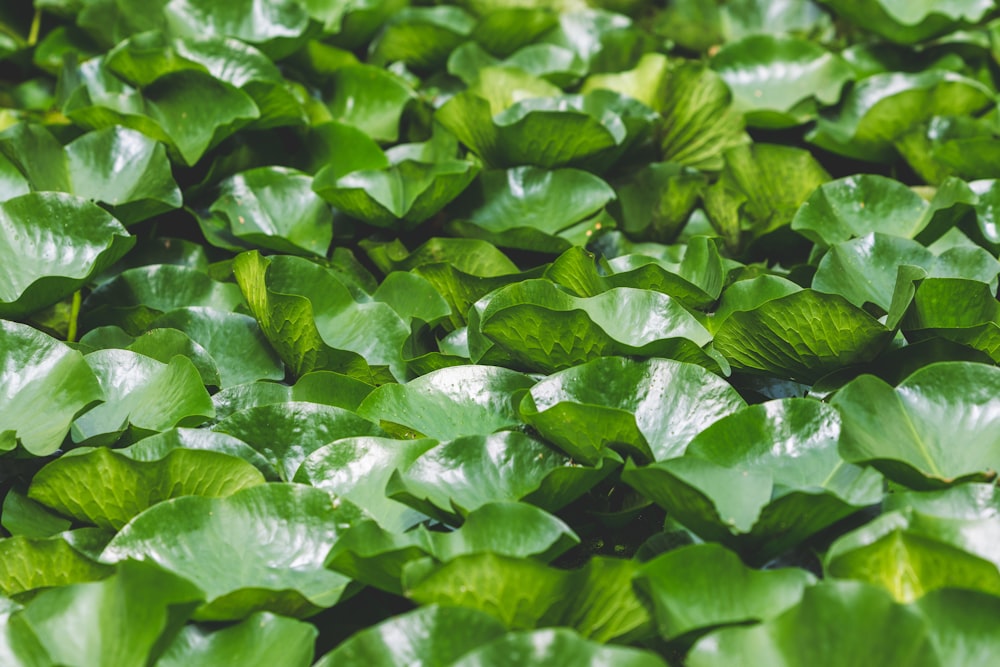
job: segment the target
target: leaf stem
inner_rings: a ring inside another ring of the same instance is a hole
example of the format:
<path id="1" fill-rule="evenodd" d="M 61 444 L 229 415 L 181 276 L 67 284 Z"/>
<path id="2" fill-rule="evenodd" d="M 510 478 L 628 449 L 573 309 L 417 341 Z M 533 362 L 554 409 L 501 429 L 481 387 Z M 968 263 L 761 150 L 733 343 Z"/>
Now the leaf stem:
<path id="1" fill-rule="evenodd" d="M 38 40 L 42 16 L 42 12 L 41 8 L 36 8 L 33 18 L 29 34 L 27 43 L 29 47 L 35 46 Z"/>
<path id="2" fill-rule="evenodd" d="M 72 300 L 70 316 L 69 320 L 66 340 L 69 342 L 75 342 L 78 326 L 78 319 L 82 300 L 81 293 L 78 289 L 73 295 Z"/>

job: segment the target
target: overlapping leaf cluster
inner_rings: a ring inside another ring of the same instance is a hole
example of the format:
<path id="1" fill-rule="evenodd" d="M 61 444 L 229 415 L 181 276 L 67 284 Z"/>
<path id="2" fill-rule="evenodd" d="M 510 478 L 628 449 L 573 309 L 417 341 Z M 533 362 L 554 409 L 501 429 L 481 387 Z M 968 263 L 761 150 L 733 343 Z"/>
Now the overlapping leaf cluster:
<path id="1" fill-rule="evenodd" d="M 13 666 L 374 665 L 992 665 L 1000 648 L 1000 303 L 1000 115 L 1000 10 L 988 0 L 934 2 L 765 0 L 462 1 L 449 4 L 380 0 L 15 0 L 0 7 L 0 664 Z"/>

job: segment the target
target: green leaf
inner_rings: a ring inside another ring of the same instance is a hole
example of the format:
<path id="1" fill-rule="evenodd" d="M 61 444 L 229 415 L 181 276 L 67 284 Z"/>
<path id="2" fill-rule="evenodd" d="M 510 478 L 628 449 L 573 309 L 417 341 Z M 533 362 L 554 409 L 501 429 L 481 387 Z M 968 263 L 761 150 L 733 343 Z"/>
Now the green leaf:
<path id="1" fill-rule="evenodd" d="M 941 277 L 968 278 L 986 283 L 994 282 L 1000 270 L 1000 263 L 984 249 L 955 247 L 936 255 L 917 242 L 894 236 L 874 232 L 860 238 L 834 244 L 820 262 L 813 280 L 813 290 L 842 295 L 855 305 L 861 307 L 868 303 L 875 304 L 885 312 L 889 311 L 896 288 L 898 267 L 902 265 L 916 266 L 924 269 L 929 277 Z"/>
<path id="2" fill-rule="evenodd" d="M 314 657 L 314 645 L 318 632 L 314 625 L 265 612 L 260 612 L 250 616 L 239 624 L 213 631 L 194 625 L 186 625 L 169 646 L 157 663 L 157 667 L 216 667 L 227 662 L 234 662 L 246 667 L 269 667 L 278 664 L 288 667 L 309 667 Z"/>
<path id="3" fill-rule="evenodd" d="M 926 619 L 930 641 L 942 664 L 988 664 L 998 647 L 998 639 L 992 621 L 1000 612 L 1000 605 L 996 596 L 968 590 L 945 589 L 930 592 L 919 600 L 915 606 Z"/>
<path id="4" fill-rule="evenodd" d="M 497 618 L 509 629 L 526 629 L 551 626 L 566 626 L 595 641 L 607 641 L 617 638 L 626 639 L 632 633 L 643 633 L 649 618 L 631 589 L 630 580 L 638 566 L 632 561 L 597 557 L 590 559 L 584 568 L 570 571 L 548 567 L 534 560 L 483 553 L 463 556 L 435 568 L 428 573 L 419 572 L 419 567 L 408 567 L 404 572 L 404 586 L 407 596 L 421 604 L 451 604 L 486 612 Z M 465 584 L 470 581 L 482 582 L 474 588 Z"/>
<path id="5" fill-rule="evenodd" d="M 325 256 L 333 236 L 332 217 L 329 206 L 312 191 L 312 179 L 305 173 L 282 167 L 260 167 L 228 177 L 217 186 L 218 196 L 209 208 L 207 214 L 197 216 L 207 239 L 215 245 L 234 251 L 257 247 L 284 253 Z"/>
<path id="6" fill-rule="evenodd" d="M 94 204 L 68 194 L 51 192 L 25 194 L 0 203 L 0 225 L 5 230 L 0 242 L 0 261 L 3 265 L 5 278 L 0 289 L 0 317 L 10 318 L 21 317 L 53 304 L 77 290 L 93 277 L 123 256 L 134 245 L 134 240 L 117 220 Z"/>
<path id="7" fill-rule="evenodd" d="M 241 440 L 229 435 L 205 429 L 175 428 L 145 438 L 130 446 L 115 451 L 136 461 L 156 462 L 168 457 L 172 451 L 179 449 L 205 451 L 223 454 L 240 459 L 249 463 L 260 471 L 268 481 L 276 481 L 280 478 L 275 470 L 262 455 Z"/>
<path id="8" fill-rule="evenodd" d="M 685 60 L 674 60 L 666 63 L 659 86 L 657 104 L 653 107 L 664 117 L 656 133 L 663 160 L 703 170 L 717 170 L 723 167 L 722 155 L 727 149 L 746 143 L 747 138 L 743 130 L 744 123 L 741 112 L 733 105 L 729 88 L 721 77 L 702 63 Z"/>
<path id="9" fill-rule="evenodd" d="M 108 205 L 116 218 L 128 225 L 182 206 L 181 192 L 172 176 L 164 147 L 140 132 L 117 126 L 85 134 L 63 147 L 41 126 L 20 124 L 0 135 L 0 149 L 25 175 L 34 191 L 61 191 Z"/>
<path id="10" fill-rule="evenodd" d="M 281 473 L 283 479 L 288 481 L 293 479 L 300 465 L 311 453 L 330 442 L 352 436 L 381 436 L 385 433 L 372 422 L 342 408 L 305 402 L 288 402 L 251 407 L 235 413 L 213 426 L 213 430 L 231 435 L 242 440 L 259 452 Z"/>
<path id="11" fill-rule="evenodd" d="M 708 181 L 706 176 L 696 170 L 671 162 L 653 162 L 645 166 L 615 188 L 621 212 L 620 219 L 622 230 L 633 238 L 665 243 L 673 240 L 687 221 Z"/>
<path id="12" fill-rule="evenodd" d="M 613 471 L 620 458 L 612 452 L 606 452 L 594 468 L 581 466 L 540 440 L 518 432 L 504 431 L 490 435 L 461 437 L 441 443 L 425 451 L 394 474 L 388 486 L 381 485 L 387 495 L 429 513 L 455 521 L 487 503 L 520 500 L 536 505 L 550 512 L 559 510 L 592 488 Z M 440 484 L 441 479 L 449 479 L 447 486 Z"/>
<path id="13" fill-rule="evenodd" d="M 585 172 L 573 169 L 545 170 L 532 167 L 520 167 L 513 169 L 484 172 L 476 184 L 462 200 L 457 219 L 449 224 L 460 235 L 481 238 L 504 247 L 561 252 L 571 244 L 564 236 L 576 225 L 599 213 L 606 204 L 615 198 L 615 192 L 602 179 Z"/>
<path id="14" fill-rule="evenodd" d="M 45 456 L 54 452 L 61 446 L 76 415 L 94 403 L 105 399 L 105 393 L 83 355 L 60 342 L 26 325 L 0 320 L 0 430 L 0 451 L 11 449 L 19 442 L 32 455 Z"/>
<path id="15" fill-rule="evenodd" d="M 879 468 L 889 477 L 915 488 L 936 488 L 967 480 L 990 480 L 996 477 L 1000 430 L 994 427 L 1000 415 L 995 402 L 996 388 L 1000 382 L 1000 369 L 975 363 L 956 362 L 931 364 L 913 373 L 895 389 L 877 378 L 865 375 L 853 380 L 835 396 L 833 403 L 842 413 L 844 428 L 842 451 L 847 461 L 866 462 Z"/>
<path id="16" fill-rule="evenodd" d="M 732 250 L 742 249 L 748 240 L 753 240 L 787 226 L 807 199 L 829 179 L 828 172 L 806 151 L 792 147 L 760 143 L 749 146 L 738 146 L 724 152 L 725 165 L 719 179 L 704 194 L 705 209 L 712 224 Z"/>
<path id="17" fill-rule="evenodd" d="M 4 498 L 2 508 L 2 527 L 12 536 L 23 536 L 31 538 L 51 537 L 69 529 L 71 525 L 70 521 L 54 514 L 41 505 L 35 502 L 15 489 L 10 489 Z"/>
<path id="18" fill-rule="evenodd" d="M 387 496 L 386 486 L 396 470 L 406 468 L 435 445 L 436 441 L 428 439 L 398 440 L 371 436 L 342 438 L 316 449 L 302 462 L 294 476 L 294 482 L 310 485 L 328 492 L 333 496 L 345 498 L 362 508 L 382 527 L 391 532 L 401 532 L 424 520 L 425 515 Z"/>
<path id="19" fill-rule="evenodd" d="M 153 331 L 161 327 L 182 331 L 207 351 L 218 370 L 222 388 L 230 387 L 260 379 L 280 380 L 284 378 L 284 368 L 254 319 L 249 316 L 201 306 L 171 310 L 153 321 L 151 325 Z"/>
<path id="20" fill-rule="evenodd" d="M 187 357 L 175 356 L 167 365 L 140 354 L 125 350 L 101 350 L 86 355 L 85 359 L 95 374 L 108 400 L 77 418 L 72 427 L 72 436 L 75 443 L 92 445 L 111 444 L 129 427 L 142 431 L 164 431 L 175 426 L 195 426 L 215 415 L 212 403 L 195 367 Z"/>
<path id="21" fill-rule="evenodd" d="M 621 355 L 658 356 L 701 364 L 712 369 L 728 370 L 714 350 L 704 348 L 711 342 L 711 335 L 679 302 L 660 292 L 625 287 L 612 289 L 592 297 L 579 298 L 568 295 L 546 280 L 527 280 L 502 288 L 476 304 L 477 322 L 470 322 L 470 350 L 473 360 L 502 359 L 518 367 L 548 372 L 565 369 L 602 356 Z"/>
<path id="22" fill-rule="evenodd" d="M 233 413 L 256 406 L 296 401 L 315 403 L 334 406 L 355 412 L 366 396 L 373 391 L 374 387 L 351 377 L 328 371 L 316 371 L 303 375 L 295 385 L 289 386 L 272 382 L 256 382 L 230 387 L 219 392 L 213 396 L 213 402 L 216 408 L 216 418 L 221 421 Z"/>
<path id="23" fill-rule="evenodd" d="M 202 71 L 188 70 L 166 74 L 139 91 L 126 85 L 105 70 L 101 61 L 96 59 L 83 63 L 65 76 L 67 93 L 62 108 L 64 114 L 85 128 L 100 129 L 119 125 L 139 131 L 153 139 L 167 143 L 175 154 L 188 166 L 192 166 L 211 148 L 250 122 L 260 117 L 260 111 L 250 96 L 237 88 Z"/>
<path id="24" fill-rule="evenodd" d="M 357 128 L 378 142 L 395 142 L 399 137 L 399 125 L 401 116 L 405 108 L 415 97 L 415 92 L 398 77 L 387 71 L 371 65 L 354 65 L 341 68 L 334 74 L 332 84 L 333 96 L 326 102 L 333 120 Z"/>
<path id="25" fill-rule="evenodd" d="M 327 493 L 309 487 L 287 484 L 264 484 L 246 489 L 227 498 L 183 497 L 160 503 L 136 517 L 111 540 L 101 557 L 103 561 L 120 562 L 129 558 L 148 560 L 197 584 L 205 593 L 206 603 L 198 610 L 197 617 L 206 620 L 239 620 L 259 610 L 295 617 L 308 616 L 339 601 L 349 580 L 322 567 L 324 558 L 340 533 L 359 518 L 359 509 L 343 500 L 335 507 Z"/>
<path id="26" fill-rule="evenodd" d="M 912 608 L 897 604 L 885 593 L 875 588 L 851 582 L 829 582 L 806 588 L 801 602 L 776 618 L 751 627 L 722 629 L 701 639 L 688 655 L 687 662 L 692 667 L 739 667 L 766 664 L 776 667 L 803 667 L 822 663 L 831 667 L 846 667 L 859 664 L 910 665 L 914 667 L 935 667 L 941 664 L 930 645 L 926 623 Z"/>
<path id="27" fill-rule="evenodd" d="M 552 560 L 580 542 L 579 538 L 563 521 L 529 504 L 514 502 L 487 503 L 469 513 L 461 527 L 446 533 L 428 531 L 424 525 L 404 534 L 394 534 L 371 522 L 356 524 L 341 537 L 328 556 L 327 566 L 363 583 L 372 585 L 396 594 L 402 594 L 400 583 L 407 564 L 428 555 L 436 561 L 447 562 L 466 555 L 481 553 L 520 558 L 531 557 L 545 563 Z"/>
<path id="28" fill-rule="evenodd" d="M 934 116 L 947 115 L 965 115 L 981 111 L 993 102 L 993 92 L 977 81 L 942 69 L 930 69 L 917 73 L 891 72 L 873 75 L 859 81 L 845 96 L 844 100 L 834 114 L 822 117 L 806 138 L 818 147 L 848 157 L 875 162 L 890 162 L 895 156 L 893 141 L 917 124 Z"/>
<path id="29" fill-rule="evenodd" d="M 458 7 L 449 6 L 405 8 L 391 17 L 370 47 L 370 52 L 376 64 L 401 61 L 416 69 L 433 69 L 443 65 L 449 54 L 468 38 L 476 23 L 473 17 Z"/>
<path id="30" fill-rule="evenodd" d="M 947 2 L 900 2 L 896 0 L 877 0 L 871 3 L 859 0 L 824 0 L 838 15 L 896 43 L 913 44 L 976 24 L 995 7 L 989 0 L 951 0 Z"/>
<path id="31" fill-rule="evenodd" d="M 429 667 L 446 667 L 473 648 L 502 635 L 505 629 L 493 616 L 472 609 L 428 604 L 406 613 L 394 616 L 378 624 L 357 632 L 332 651 L 323 656 L 313 667 L 395 667 L 401 664 L 420 664 Z"/>
<path id="32" fill-rule="evenodd" d="M 876 519 L 837 540 L 827 554 L 826 568 L 847 577 L 864 579 L 886 588 L 900 601 L 911 601 L 933 590 L 953 587 L 995 592 L 1000 582 L 1000 553 L 990 536 L 998 530 L 996 515 L 998 500 L 995 488 L 989 484 L 966 484 L 935 492 L 904 492 L 888 497 L 884 505 L 886 512 Z"/>
<path id="33" fill-rule="evenodd" d="M 499 667 L 597 667 L 611 664 L 623 667 L 663 667 L 667 664 L 654 653 L 628 647 L 606 645 L 584 639 L 571 630 L 563 628 L 547 628 L 530 632 L 513 632 L 471 651 L 451 665 L 455 667 L 483 667 L 487 665 Z"/>
<path id="34" fill-rule="evenodd" d="M 186 307 L 205 307 L 223 311 L 231 311 L 244 302 L 239 290 L 234 284 L 215 281 L 202 271 L 182 265 L 162 264 L 128 269 L 96 288 L 85 301 L 82 323 L 85 329 L 111 324 L 120 326 L 131 335 L 137 336 L 143 332 L 163 313 Z"/>
<path id="35" fill-rule="evenodd" d="M 367 397 L 358 409 L 359 415 L 397 429 L 402 426 L 407 432 L 442 440 L 471 435 L 487 435 L 496 431 L 516 426 L 520 423 L 513 398 L 516 392 L 531 387 L 535 381 L 526 375 L 498 367 L 469 365 L 442 369 L 419 377 L 405 384 L 386 384 L 378 388 Z"/>
<path id="36" fill-rule="evenodd" d="M 167 23 L 174 34 L 186 37 L 195 37 L 209 35 L 223 37 L 234 37 L 257 46 L 276 59 L 293 51 L 299 38 L 308 26 L 308 17 L 304 8 L 290 0 L 237 0 L 221 4 L 207 0 L 169 0 L 163 9 Z"/>
<path id="37" fill-rule="evenodd" d="M 79 521 L 117 530 L 142 511 L 164 500 L 189 495 L 223 497 L 265 481 L 263 475 L 251 464 L 226 454 L 204 450 L 174 449 L 157 461 L 135 460 L 126 454 L 104 448 L 91 449 L 81 448 L 72 451 L 47 465 L 34 475 L 28 491 L 29 497 Z"/>
<path id="38" fill-rule="evenodd" d="M 114 568 L 96 562 L 73 547 L 61 536 L 35 538 L 16 536 L 0 540 L 0 594 L 13 597 L 41 589 L 65 586 L 72 584 L 99 580 L 108 577 L 114 572 Z"/>
<path id="39" fill-rule="evenodd" d="M 776 129 L 795 126 L 816 118 L 818 104 L 829 105 L 837 103 L 843 85 L 854 78 L 853 70 L 841 57 L 808 40 L 784 36 L 754 35 L 726 45 L 711 59 L 711 66 L 722 77 L 733 92 L 734 104 L 743 111 L 749 126 Z"/>
<path id="40" fill-rule="evenodd" d="M 670 640 L 703 632 L 725 625 L 734 625 L 774 618 L 799 601 L 805 588 L 815 583 L 816 578 L 805 570 L 793 568 L 759 571 L 745 566 L 735 554 L 716 544 L 708 543 L 681 547 L 663 554 L 642 565 L 634 580 L 634 586 L 650 611 L 661 639 Z"/>
<path id="41" fill-rule="evenodd" d="M 720 419 L 697 435 L 687 446 L 685 456 L 639 468 L 628 466 L 622 479 L 665 509 L 679 522 L 706 539 L 722 542 L 756 563 L 762 563 L 865 506 L 879 501 L 882 483 L 879 474 L 844 462 L 837 452 L 842 428 L 837 410 L 816 400 L 789 398 L 752 406 Z"/>
<path id="42" fill-rule="evenodd" d="M 35 644 L 38 657 L 13 664 L 44 665 L 77 665 L 81 667 L 101 667 L 109 665 L 124 667 L 143 667 L 160 656 L 168 642 L 177 634 L 186 618 L 201 600 L 201 593 L 189 582 L 148 563 L 125 562 L 118 565 L 116 574 L 100 582 L 75 584 L 43 591 L 21 610 L 11 616 L 8 625 L 15 649 L 19 655 L 27 645 Z"/>
<path id="43" fill-rule="evenodd" d="M 337 298 L 341 308 L 350 307 L 343 295 L 346 289 L 319 266 L 303 264 L 304 260 L 283 256 L 270 259 L 262 257 L 255 250 L 237 256 L 233 262 L 233 272 L 252 313 L 269 342 L 294 375 L 299 376 L 314 370 L 334 370 L 368 382 L 372 379 L 371 370 L 361 354 L 352 350 L 335 348 L 326 342 L 314 318 L 317 305 L 297 290 L 310 292 L 320 278 L 335 291 L 326 299 Z M 408 332 L 399 321 L 400 346 Z M 379 342 L 368 340 L 365 345 Z"/>
<path id="44" fill-rule="evenodd" d="M 828 373 L 853 365 L 869 362 L 883 350 L 892 338 L 892 332 L 864 311 L 850 303 L 843 296 L 808 290 L 802 290 L 766 302 L 755 308 L 732 313 L 719 326 L 714 343 L 717 350 L 736 368 L 773 375 L 805 383 L 812 383 Z"/>
<path id="45" fill-rule="evenodd" d="M 646 459 L 662 460 L 680 453 L 692 437 L 720 418 L 743 407 L 745 403 L 729 384 L 699 366 L 666 359 L 651 359 L 639 362 L 617 357 L 605 357 L 554 374 L 534 386 L 521 402 L 520 411 L 523 419 L 551 441 L 579 461 L 594 465 L 602 456 L 602 452 L 609 447 Z"/>

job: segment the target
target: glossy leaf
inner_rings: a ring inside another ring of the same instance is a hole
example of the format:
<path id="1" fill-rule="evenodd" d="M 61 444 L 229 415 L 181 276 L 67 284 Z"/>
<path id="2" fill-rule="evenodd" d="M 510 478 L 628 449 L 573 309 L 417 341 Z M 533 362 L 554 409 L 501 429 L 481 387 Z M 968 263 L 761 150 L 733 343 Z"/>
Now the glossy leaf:
<path id="1" fill-rule="evenodd" d="M 942 3 L 930 2 L 905 3 L 888 0 L 877 0 L 873 3 L 856 0 L 825 0 L 837 14 L 892 41 L 907 44 L 917 43 L 976 23 L 994 7 L 987 0 L 957 0 Z"/>
<path id="2" fill-rule="evenodd" d="M 476 304 L 476 321 L 470 323 L 470 352 L 474 360 L 501 359 L 517 367 L 548 372 L 565 369 L 601 356 L 618 355 L 659 356 L 698 363 L 710 368 L 728 370 L 713 349 L 704 349 L 711 341 L 711 335 L 679 302 L 659 292 L 625 287 L 611 289 L 592 297 L 579 298 L 566 294 L 547 280 L 528 280 L 499 289 Z"/>
<path id="3" fill-rule="evenodd" d="M 228 661 L 249 667 L 267 667 L 278 664 L 294 667 L 308 667 L 312 662 L 317 631 L 315 627 L 307 623 L 266 612 L 260 612 L 250 616 L 239 624 L 210 632 L 195 625 L 187 625 L 171 643 L 157 663 L 158 667 L 215 667 Z"/>
<path id="4" fill-rule="evenodd" d="M 307 174 L 282 167 L 259 167 L 230 177 L 218 185 L 218 196 L 209 208 L 207 214 L 198 216 L 199 222 L 208 239 L 215 244 L 230 250 L 240 250 L 257 247 L 284 253 L 325 256 L 333 236 L 332 217 L 329 207 L 312 191 L 312 181 Z"/>
<path id="5" fill-rule="evenodd" d="M 26 325 L 0 320 L 0 415 L 0 451 L 14 448 L 18 442 L 30 453 L 37 456 L 45 456 L 57 450 L 65 438 L 76 415 L 94 403 L 105 399 L 105 394 L 96 376 L 81 354 L 62 343 Z"/>
<path id="6" fill-rule="evenodd" d="M 471 649 L 503 634 L 505 628 L 491 615 L 466 608 L 432 605 L 420 606 L 413 611 L 395 616 L 369 628 L 357 632 L 319 660 L 314 667 L 394 667 L 400 664 L 417 663 L 434 667 L 450 665 Z"/>
<path id="7" fill-rule="evenodd" d="M 833 582 L 807 588 L 800 603 L 774 619 L 749 628 L 727 628 L 708 635 L 699 641 L 688 655 L 687 661 L 692 667 L 747 666 L 765 663 L 779 667 L 806 666 L 821 661 L 831 667 L 846 667 L 867 662 L 882 664 L 905 664 L 917 667 L 932 667 L 941 664 L 931 648 L 923 618 L 910 608 L 894 603 L 888 595 L 878 589 L 849 582 Z M 837 650 L 830 652 L 829 646 L 836 646 Z"/>
<path id="8" fill-rule="evenodd" d="M 755 308 L 732 313 L 720 325 L 715 337 L 715 347 L 736 368 L 767 373 L 801 382 L 812 383 L 824 375 L 845 367 L 870 361 L 882 351 L 892 338 L 892 332 L 869 315 L 840 296 L 809 290 L 801 290 L 766 302 Z"/>
<path id="9" fill-rule="evenodd" d="M 85 357 L 106 396 L 107 401 L 77 418 L 72 427 L 73 442 L 96 445 L 113 443 L 130 426 L 141 431 L 163 431 L 176 426 L 194 426 L 215 415 L 211 401 L 192 362 L 185 357 L 177 356 L 165 364 L 140 354 L 124 350 L 99 350 Z"/>
<path id="10" fill-rule="evenodd" d="M 536 561 L 484 553 L 459 557 L 426 573 L 418 572 L 419 567 L 411 567 L 404 571 L 404 586 L 407 596 L 421 604 L 445 604 L 462 606 L 485 612 L 497 618 L 509 629 L 525 629 L 550 626 L 566 626 L 595 641 L 605 641 L 642 631 L 649 618 L 630 588 L 629 581 L 637 566 L 632 561 L 593 557 L 583 569 L 567 571 L 546 566 Z M 484 584 L 473 589 L 462 582 L 474 580 Z"/>
<path id="11" fill-rule="evenodd" d="M 375 424 L 345 409 L 314 403 L 289 402 L 256 406 L 234 413 L 214 426 L 213 430 L 231 435 L 242 440 L 259 452 L 281 473 L 283 480 L 292 480 L 301 463 L 314 451 L 327 443 L 347 437 L 360 436 L 380 436 L 385 434 Z"/>
<path id="12" fill-rule="evenodd" d="M 526 632 L 513 632 L 471 651 L 452 664 L 456 667 L 484 667 L 488 665 L 500 667 L 535 666 L 581 666 L 596 667 L 609 664 L 620 665 L 624 667 L 663 667 L 666 663 L 654 653 L 637 649 L 604 644 L 586 640 L 570 630 L 563 628 L 552 628 Z"/>
<path id="13" fill-rule="evenodd" d="M 685 456 L 664 461 L 642 468 L 628 467 L 623 475 L 624 481 L 666 509 L 678 521 L 705 538 L 727 544 L 753 562 L 764 562 L 857 510 L 878 501 L 883 483 L 878 474 L 844 462 L 837 452 L 842 428 L 837 410 L 814 400 L 791 398 L 752 406 L 722 418 L 701 432 L 687 445 Z"/>
<path id="14" fill-rule="evenodd" d="M 726 45 L 711 60 L 711 67 L 721 75 L 733 92 L 735 104 L 744 111 L 747 123 L 752 126 L 768 128 L 780 128 L 798 125 L 817 117 L 817 104 L 830 105 L 838 101 L 842 86 L 853 78 L 853 72 L 845 60 L 815 43 L 802 39 L 764 35 L 754 35 Z"/>
<path id="15" fill-rule="evenodd" d="M 0 204 L 0 223 L 4 231 L 0 244 L 0 262 L 3 266 L 4 279 L 0 291 L 0 317 L 21 317 L 50 305 L 79 289 L 93 276 L 117 261 L 131 248 L 135 241 L 117 220 L 94 204 L 65 193 L 37 192 L 8 199 Z"/>
<path id="16" fill-rule="evenodd" d="M 227 498 L 183 497 L 160 503 L 135 518 L 113 538 L 101 556 L 104 561 L 119 562 L 129 558 L 151 561 L 192 581 L 205 592 L 206 603 L 198 612 L 198 617 L 207 620 L 242 619 L 256 611 L 269 611 L 295 617 L 307 616 L 338 602 L 349 580 L 322 567 L 324 557 L 341 532 L 359 517 L 359 509 L 343 500 L 335 509 L 327 493 L 300 485 L 264 484 L 244 490 Z"/>
<path id="17" fill-rule="evenodd" d="M 523 399 L 520 408 L 521 416 L 548 440 L 554 443 L 577 460 L 592 464 L 599 460 L 605 448 L 611 447 L 645 459 L 664 460 L 681 452 L 691 438 L 710 424 L 745 405 L 742 398 L 724 381 L 699 366 L 666 359 L 651 359 L 640 362 L 618 357 L 605 357 L 552 375 L 535 385 Z"/>
<path id="18" fill-rule="evenodd" d="M 551 512 L 557 511 L 596 485 L 613 471 L 620 459 L 609 450 L 594 468 L 577 465 L 569 458 L 539 440 L 515 431 L 503 431 L 491 435 L 460 437 L 430 448 L 398 471 L 384 490 L 391 497 L 422 509 L 426 513 L 445 516 L 454 520 L 490 502 L 523 500 Z M 446 487 L 440 483 L 442 479 L 448 479 Z"/>
<path id="19" fill-rule="evenodd" d="M 140 132 L 116 126 L 85 134 L 63 147 L 43 127 L 21 124 L 7 131 L 0 139 L 0 149 L 26 176 L 34 191 L 60 191 L 107 204 L 116 218 L 127 225 L 179 207 L 182 202 L 182 194 L 171 174 L 170 165 L 163 146 Z"/>
<path id="20" fill-rule="evenodd" d="M 249 463 L 223 453 L 202 450 L 174 449 L 157 461 L 135 460 L 126 454 L 104 448 L 78 448 L 48 464 L 34 476 L 28 491 L 29 497 L 70 517 L 105 528 L 119 529 L 140 512 L 164 500 L 189 495 L 222 497 L 264 482 L 264 476 Z"/>
<path id="21" fill-rule="evenodd" d="M 315 450 L 303 461 L 295 474 L 294 481 L 320 488 L 335 497 L 343 497 L 361 507 L 382 527 L 391 532 L 402 532 L 425 518 L 423 514 L 387 496 L 386 485 L 396 470 L 409 466 L 437 443 L 431 439 L 398 440 L 376 437 L 351 437 L 337 440 Z"/>
<path id="22" fill-rule="evenodd" d="M 347 66 L 337 71 L 332 82 L 334 93 L 328 104 L 332 120 L 355 127 L 377 141 L 384 142 L 394 142 L 398 139 L 400 118 L 406 105 L 415 97 L 414 92 L 398 77 L 377 67 L 365 65 Z"/>
<path id="23" fill-rule="evenodd" d="M 716 544 L 707 543 L 683 547 L 663 554 L 644 564 L 637 573 L 634 584 L 638 593 L 646 601 L 661 638 L 670 640 L 694 633 L 702 633 L 720 626 L 772 619 L 798 602 L 804 590 L 815 582 L 815 577 L 803 570 L 794 568 L 760 571 L 746 567 L 735 554 Z"/>
<path id="24" fill-rule="evenodd" d="M 13 597 L 46 588 L 53 588 L 103 579 L 114 573 L 114 568 L 97 562 L 74 548 L 61 536 L 38 538 L 16 536 L 0 540 L 0 593 L 6 596 Z"/>
<path id="25" fill-rule="evenodd" d="M 956 362 L 929 365 L 912 374 L 895 389 L 874 376 L 861 376 L 850 383 L 835 396 L 834 403 L 843 416 L 844 429 L 843 452 L 848 461 L 871 462 L 889 477 L 918 488 L 934 488 L 970 479 L 993 479 L 997 473 L 997 449 L 1000 444 L 994 424 L 1000 417 L 995 400 L 1000 369 L 979 364 Z"/>

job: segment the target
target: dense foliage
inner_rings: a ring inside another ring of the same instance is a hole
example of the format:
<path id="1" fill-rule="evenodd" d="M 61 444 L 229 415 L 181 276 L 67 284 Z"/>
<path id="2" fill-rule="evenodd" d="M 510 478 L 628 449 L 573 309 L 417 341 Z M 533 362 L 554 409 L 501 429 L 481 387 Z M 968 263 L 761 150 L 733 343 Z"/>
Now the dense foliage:
<path id="1" fill-rule="evenodd" d="M 7 0 L 0 8 L 0 664 L 12 667 L 586 666 L 993 666 L 1000 652 L 1000 304 L 997 299 L 1000 243 L 1000 11 L 991 0 L 730 0 L 463 0 L 451 4 L 380 0 Z"/>

